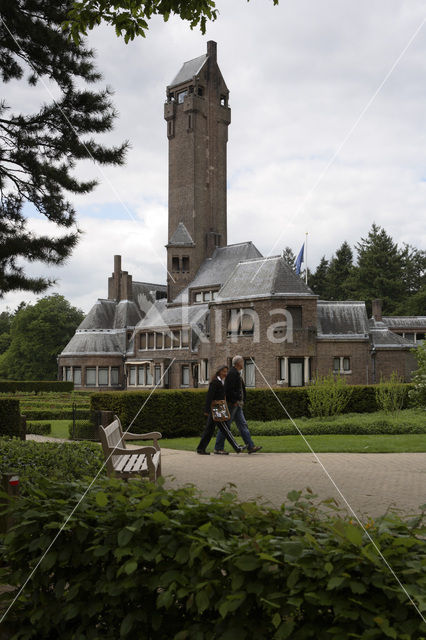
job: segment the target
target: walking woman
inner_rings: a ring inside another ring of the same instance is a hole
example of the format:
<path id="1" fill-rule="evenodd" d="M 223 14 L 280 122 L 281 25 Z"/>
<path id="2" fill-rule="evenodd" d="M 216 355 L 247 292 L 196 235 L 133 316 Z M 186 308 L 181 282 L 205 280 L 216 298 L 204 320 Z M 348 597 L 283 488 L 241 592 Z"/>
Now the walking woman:
<path id="1" fill-rule="evenodd" d="M 224 381 L 228 372 L 228 366 L 223 366 L 217 370 L 210 382 L 206 400 L 205 413 L 208 416 L 206 425 L 200 441 L 197 448 L 197 453 L 201 455 L 210 455 L 206 449 L 214 433 L 216 425 L 228 440 L 236 453 L 240 453 L 245 448 L 239 446 L 231 433 L 228 425 L 226 421 L 220 422 L 214 422 L 212 415 L 212 402 L 219 400 L 225 400 L 225 396 Z M 228 455 L 228 452 L 215 450 L 215 454 Z"/>

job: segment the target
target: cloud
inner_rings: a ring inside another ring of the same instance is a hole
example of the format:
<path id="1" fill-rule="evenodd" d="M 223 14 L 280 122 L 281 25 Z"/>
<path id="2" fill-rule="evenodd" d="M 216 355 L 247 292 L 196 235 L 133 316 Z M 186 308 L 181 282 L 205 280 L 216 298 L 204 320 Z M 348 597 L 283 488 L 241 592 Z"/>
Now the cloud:
<path id="1" fill-rule="evenodd" d="M 115 88 L 114 102 L 120 115 L 114 131 L 103 138 L 110 145 L 129 139 L 131 144 L 126 166 L 100 169 L 87 161 L 79 166 L 78 173 L 97 176 L 101 184 L 89 196 L 74 198 L 84 235 L 73 257 L 63 268 L 55 270 L 59 291 L 86 311 L 98 296 L 105 296 L 114 253 L 122 254 L 124 267 L 138 280 L 165 282 L 164 261 L 167 236 L 167 141 L 163 110 L 165 89 L 183 62 L 205 52 L 207 39 L 217 40 L 219 64 L 230 92 L 232 115 L 228 147 L 228 242 L 252 240 L 264 254 L 278 252 L 288 244 L 297 252 L 309 231 L 309 263 L 313 269 L 323 254 L 329 256 L 345 239 L 353 246 L 374 222 L 385 227 L 395 240 L 424 248 L 426 244 L 424 217 L 426 186 L 426 30 L 423 26 L 348 139 L 344 139 L 424 19 L 423 3 L 386 0 L 351 2 L 345 0 L 306 0 L 282 2 L 277 8 L 268 2 L 219 1 L 220 18 L 209 27 L 205 38 L 175 17 L 167 23 L 155 18 L 146 39 L 139 39 L 126 46 L 107 26 L 95 30 L 90 36 L 105 83 Z M 15 82 L 6 97 L 9 103 L 25 101 L 22 86 Z M 3 304 L 24 298 L 19 292 L 6 297 Z M 324 176 L 324 170 L 337 150 L 339 154 Z"/>

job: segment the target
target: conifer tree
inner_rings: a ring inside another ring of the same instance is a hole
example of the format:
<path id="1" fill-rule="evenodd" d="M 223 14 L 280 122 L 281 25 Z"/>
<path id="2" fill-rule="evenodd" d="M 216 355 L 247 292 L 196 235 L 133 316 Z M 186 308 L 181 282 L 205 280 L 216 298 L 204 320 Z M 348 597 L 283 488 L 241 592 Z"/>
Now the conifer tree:
<path id="1" fill-rule="evenodd" d="M 345 240 L 330 261 L 327 273 L 327 294 L 330 300 L 344 300 L 350 298 L 350 279 L 353 273 L 353 253 L 351 248 Z"/>
<path id="2" fill-rule="evenodd" d="M 92 51 L 71 41 L 62 25 L 72 4 L 71 0 L 14 0 L 0 2 L 0 79 L 1 85 L 0 116 L 0 296 L 9 290 L 20 289 L 38 292 L 45 290 L 52 282 L 47 278 L 29 276 L 22 267 L 21 259 L 59 265 L 69 256 L 78 239 L 75 210 L 69 200 L 70 194 L 87 194 L 95 187 L 97 181 L 77 178 L 73 172 L 77 160 L 88 159 L 104 164 L 123 164 L 126 144 L 115 147 L 107 147 L 96 141 L 92 134 L 101 134 L 111 130 L 115 114 L 109 90 L 94 90 L 89 86 L 102 78 L 94 66 Z M 35 103 L 34 87 L 47 81 L 51 92 L 57 97 L 53 101 L 46 88 L 46 100 L 31 113 L 21 113 L 7 101 L 7 83 L 18 80 L 26 87 L 28 105 Z M 56 225 L 60 233 L 50 235 L 38 235 L 30 230 L 24 211 L 36 210 Z"/>
<path id="3" fill-rule="evenodd" d="M 284 259 L 291 268 L 294 272 L 295 271 L 296 259 L 296 257 L 292 249 L 288 246 L 283 250 L 283 257 Z"/>
<path id="4" fill-rule="evenodd" d="M 320 262 L 315 271 L 312 275 L 309 280 L 309 285 L 315 294 L 316 294 L 322 299 L 328 299 L 328 284 L 327 277 L 329 264 L 327 259 L 323 256 Z"/>

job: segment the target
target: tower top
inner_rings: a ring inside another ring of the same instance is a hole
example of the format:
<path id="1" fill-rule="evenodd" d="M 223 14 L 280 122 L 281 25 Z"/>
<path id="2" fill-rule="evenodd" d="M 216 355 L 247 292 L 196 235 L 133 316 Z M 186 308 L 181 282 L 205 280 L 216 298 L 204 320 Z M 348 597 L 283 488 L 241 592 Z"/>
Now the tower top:
<path id="1" fill-rule="evenodd" d="M 178 73 L 173 79 L 168 88 L 170 88 L 189 82 L 199 75 L 204 66 L 208 60 L 217 63 L 217 43 L 214 41 L 207 41 L 207 53 L 190 60 L 184 63 Z"/>

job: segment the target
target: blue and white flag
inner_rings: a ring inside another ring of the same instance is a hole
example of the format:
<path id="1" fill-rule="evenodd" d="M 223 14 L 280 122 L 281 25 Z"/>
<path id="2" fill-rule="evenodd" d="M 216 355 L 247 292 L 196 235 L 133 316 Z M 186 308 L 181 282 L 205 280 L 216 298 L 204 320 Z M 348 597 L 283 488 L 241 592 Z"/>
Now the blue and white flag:
<path id="1" fill-rule="evenodd" d="M 304 261 L 304 243 L 303 243 L 296 260 L 296 274 L 299 275 L 300 275 L 301 269 L 301 265 Z"/>

